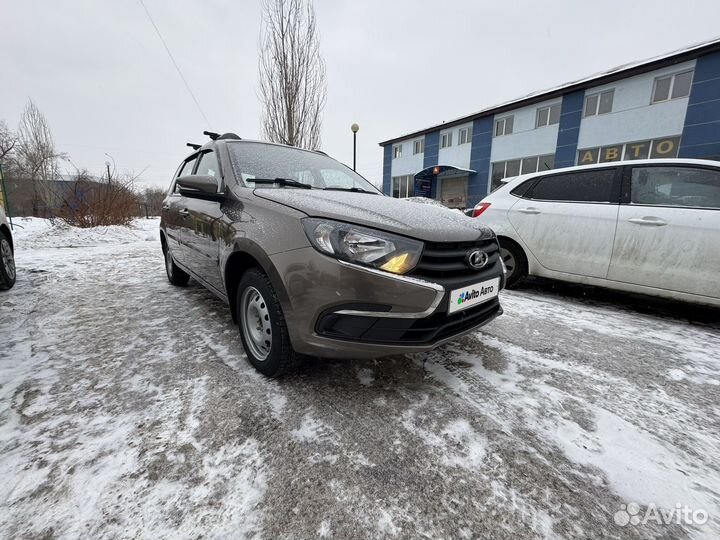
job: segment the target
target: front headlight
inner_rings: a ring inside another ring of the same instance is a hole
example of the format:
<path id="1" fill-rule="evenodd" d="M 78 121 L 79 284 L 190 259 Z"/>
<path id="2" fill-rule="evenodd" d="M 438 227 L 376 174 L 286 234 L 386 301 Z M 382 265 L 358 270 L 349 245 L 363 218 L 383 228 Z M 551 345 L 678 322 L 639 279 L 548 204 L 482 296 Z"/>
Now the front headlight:
<path id="1" fill-rule="evenodd" d="M 305 232 L 312 245 L 320 252 L 346 261 L 381 269 L 392 273 L 405 274 L 414 268 L 418 263 L 423 247 L 422 242 L 384 232 L 362 227 L 329 220 L 307 218 L 302 220 Z"/>

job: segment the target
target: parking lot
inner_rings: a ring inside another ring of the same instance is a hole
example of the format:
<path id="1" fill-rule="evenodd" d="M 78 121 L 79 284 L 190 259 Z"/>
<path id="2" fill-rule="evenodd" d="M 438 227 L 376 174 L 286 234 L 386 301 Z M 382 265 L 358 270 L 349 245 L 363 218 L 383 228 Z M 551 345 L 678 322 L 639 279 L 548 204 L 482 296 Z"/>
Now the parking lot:
<path id="1" fill-rule="evenodd" d="M 114 228 L 90 230 L 51 229 L 38 219 L 16 231 L 18 282 L 0 299 L 0 467 L 0 538 L 151 538 L 720 538 L 720 400 L 720 311 L 535 281 L 501 296 L 505 314 L 477 332 L 429 353 L 370 361 L 308 360 L 295 375 L 277 381 L 264 378 L 246 363 L 239 335 L 226 306 L 193 281 L 187 289 L 172 288 L 165 276 L 156 220 L 139 220 L 131 231 Z M 706 513 L 705 523 L 625 523 L 622 516 L 646 516 L 650 506 L 667 510 L 685 507 Z"/>

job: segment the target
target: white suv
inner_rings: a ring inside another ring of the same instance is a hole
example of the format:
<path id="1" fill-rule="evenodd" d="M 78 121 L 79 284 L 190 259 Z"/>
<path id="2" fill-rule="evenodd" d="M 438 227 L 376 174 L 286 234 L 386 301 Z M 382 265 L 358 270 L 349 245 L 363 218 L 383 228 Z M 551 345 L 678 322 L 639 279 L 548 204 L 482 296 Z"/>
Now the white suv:
<path id="1" fill-rule="evenodd" d="M 720 162 L 688 159 L 660 160 L 656 159 L 608 163 L 552 170 L 512 178 L 476 206 L 473 215 L 495 230 L 508 271 L 507 285 L 511 286 L 527 274 L 720 306 Z"/>

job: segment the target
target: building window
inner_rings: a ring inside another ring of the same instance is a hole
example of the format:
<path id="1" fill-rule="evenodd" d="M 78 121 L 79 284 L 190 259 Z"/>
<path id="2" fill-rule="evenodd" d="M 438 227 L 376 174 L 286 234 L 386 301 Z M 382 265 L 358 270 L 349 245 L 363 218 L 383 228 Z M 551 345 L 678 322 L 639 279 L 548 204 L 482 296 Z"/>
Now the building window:
<path id="1" fill-rule="evenodd" d="M 651 140 L 623 143 L 601 147 L 583 149 L 578 151 L 578 156 L 577 165 L 583 165 L 610 162 L 623 160 L 628 160 L 664 158 L 673 158 L 677 157 L 678 153 L 680 138 L 679 136 Z"/>
<path id="2" fill-rule="evenodd" d="M 504 178 L 513 177 L 522 174 L 528 174 L 540 171 L 549 170 L 554 168 L 554 154 L 547 154 L 549 155 L 532 156 L 524 158 L 492 163 L 491 182 L 491 190 L 494 190 L 501 185 Z"/>
<path id="3" fill-rule="evenodd" d="M 656 78 L 654 82 L 653 94 L 651 103 L 657 103 L 688 96 L 691 88 L 694 70 L 688 70 L 674 74 Z"/>
<path id="4" fill-rule="evenodd" d="M 521 160 L 521 168 L 522 174 L 525 174 L 537 172 L 537 166 L 538 156 L 533 157 L 525 158 Z"/>
<path id="5" fill-rule="evenodd" d="M 471 142 L 472 135 L 471 134 L 471 128 L 467 127 L 468 128 L 463 128 L 459 130 L 458 144 L 461 145 L 466 144 Z"/>
<path id="6" fill-rule="evenodd" d="M 584 117 L 606 114 L 612 112 L 612 109 L 614 97 L 614 89 L 586 96 L 585 100 Z"/>
<path id="7" fill-rule="evenodd" d="M 393 159 L 397 159 L 402 157 L 402 144 L 398 144 L 393 146 Z"/>
<path id="8" fill-rule="evenodd" d="M 441 140 L 440 147 L 443 148 L 451 147 L 452 145 L 452 132 L 448 132 L 441 134 Z"/>
<path id="9" fill-rule="evenodd" d="M 392 177 L 392 197 L 398 198 L 411 197 L 414 193 L 414 176 L 410 175 Z"/>
<path id="10" fill-rule="evenodd" d="M 561 106 L 560 102 L 549 106 L 538 108 L 536 114 L 536 128 L 542 127 L 559 123 L 560 118 Z"/>
<path id="11" fill-rule="evenodd" d="M 494 133 L 496 137 L 506 135 L 512 134 L 513 130 L 513 126 L 514 116 L 508 116 L 503 118 L 495 120 L 495 129 Z"/>
<path id="12" fill-rule="evenodd" d="M 420 154 L 424 152 L 424 139 L 418 139 L 413 142 L 413 155 Z"/>

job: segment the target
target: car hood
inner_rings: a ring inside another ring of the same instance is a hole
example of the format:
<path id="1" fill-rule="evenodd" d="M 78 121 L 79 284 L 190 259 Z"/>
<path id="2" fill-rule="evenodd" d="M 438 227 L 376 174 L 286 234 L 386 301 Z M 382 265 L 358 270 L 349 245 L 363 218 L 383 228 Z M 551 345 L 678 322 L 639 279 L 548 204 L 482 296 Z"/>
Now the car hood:
<path id="1" fill-rule="evenodd" d="M 290 188 L 256 188 L 254 193 L 259 197 L 282 204 L 305 213 L 309 216 L 326 218 L 366 226 L 427 241 L 438 242 L 448 242 L 471 241 L 488 238 L 493 235 L 492 231 L 478 221 L 449 209 L 378 195 L 337 191 L 310 190 Z"/>

